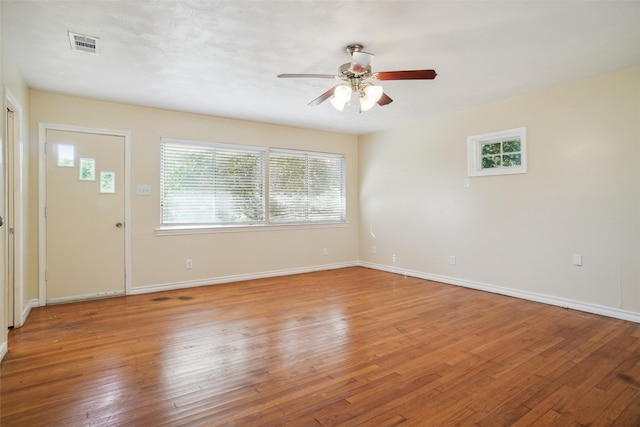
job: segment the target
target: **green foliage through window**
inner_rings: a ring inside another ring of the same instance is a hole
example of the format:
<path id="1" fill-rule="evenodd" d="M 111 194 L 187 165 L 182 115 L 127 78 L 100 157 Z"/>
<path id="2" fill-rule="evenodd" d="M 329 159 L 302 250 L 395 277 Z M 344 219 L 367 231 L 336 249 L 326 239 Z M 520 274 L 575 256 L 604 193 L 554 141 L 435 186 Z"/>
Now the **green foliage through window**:
<path id="1" fill-rule="evenodd" d="M 521 165 L 520 140 L 507 140 L 505 141 L 489 142 L 481 144 L 482 163 L 481 165 L 482 169 L 486 169 L 506 167 L 518 167 Z"/>

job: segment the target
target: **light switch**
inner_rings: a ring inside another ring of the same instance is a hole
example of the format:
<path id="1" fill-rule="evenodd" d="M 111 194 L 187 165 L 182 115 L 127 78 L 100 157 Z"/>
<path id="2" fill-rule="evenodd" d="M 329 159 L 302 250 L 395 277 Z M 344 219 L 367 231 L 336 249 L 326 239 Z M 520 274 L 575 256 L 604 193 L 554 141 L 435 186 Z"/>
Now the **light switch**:
<path id="1" fill-rule="evenodd" d="M 573 264 L 576 266 L 582 266 L 582 255 L 580 254 L 574 254 L 573 257 Z"/>
<path id="2" fill-rule="evenodd" d="M 136 187 L 136 195 L 141 196 L 150 196 L 151 194 L 151 186 L 149 185 L 144 185 L 138 184 Z"/>

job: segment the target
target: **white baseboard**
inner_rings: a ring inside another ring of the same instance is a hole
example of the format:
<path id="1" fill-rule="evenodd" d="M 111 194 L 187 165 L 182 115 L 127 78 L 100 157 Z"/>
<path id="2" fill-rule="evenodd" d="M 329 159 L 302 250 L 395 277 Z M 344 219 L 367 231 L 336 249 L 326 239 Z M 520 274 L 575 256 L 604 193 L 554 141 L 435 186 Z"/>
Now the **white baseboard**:
<path id="1" fill-rule="evenodd" d="M 19 325 L 13 325 L 16 327 L 21 327 L 26 321 L 32 309 L 40 306 L 39 301 L 39 299 L 33 299 L 29 301 L 28 301 L 22 312 L 20 321 Z"/>
<path id="2" fill-rule="evenodd" d="M 640 323 L 640 313 L 578 301 L 513 289 L 451 277 L 437 275 L 372 263 L 364 262 L 359 262 L 360 266 L 428 280 L 484 291 L 508 296 L 551 305 L 614 318 Z"/>
<path id="3" fill-rule="evenodd" d="M 129 293 L 133 295 L 211 285 L 265 278 L 291 275 L 358 266 L 449 284 L 503 295 L 599 315 L 640 323 L 640 313 L 574 300 L 503 287 L 451 277 L 432 274 L 385 265 L 358 261 L 297 268 L 227 276 L 191 281 L 166 283 L 132 288 Z M 123 291 L 116 291 L 104 293 L 49 299 L 46 304 L 57 304 L 124 295 Z M 27 318 L 31 308 L 39 306 L 38 299 L 30 301 L 23 313 L 23 321 Z"/>
<path id="4" fill-rule="evenodd" d="M 110 291 L 108 292 L 104 292 L 92 294 L 88 294 L 65 297 L 51 298 L 46 301 L 47 305 L 51 305 L 83 301 L 112 297 L 117 296 L 122 296 L 126 295 L 124 291 Z"/>
<path id="5" fill-rule="evenodd" d="M 8 352 L 8 347 L 7 342 L 4 342 L 0 344 L 0 360 L 1 362 Z"/>
<path id="6" fill-rule="evenodd" d="M 274 270 L 270 271 L 246 274 L 219 277 L 192 281 L 168 283 L 132 288 L 128 294 L 140 294 L 179 289 L 218 284 L 265 278 L 300 274 L 328 270 L 359 266 L 359 262 L 349 262 L 345 263 L 331 264 L 317 266 L 280 270 Z"/>

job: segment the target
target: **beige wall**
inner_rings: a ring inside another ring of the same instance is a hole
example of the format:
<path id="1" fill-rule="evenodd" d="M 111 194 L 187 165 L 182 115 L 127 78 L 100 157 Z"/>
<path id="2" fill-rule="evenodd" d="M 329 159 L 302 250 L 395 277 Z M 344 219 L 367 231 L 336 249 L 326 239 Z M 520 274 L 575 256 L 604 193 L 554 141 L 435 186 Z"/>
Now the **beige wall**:
<path id="1" fill-rule="evenodd" d="M 512 290 L 640 313 L 640 105 L 640 66 L 597 78 L 425 121 L 416 125 L 365 136 L 360 138 L 360 259 L 366 263 L 440 277 L 452 283 L 465 282 Z M 470 188 L 465 188 L 467 157 L 466 136 L 514 128 L 527 126 L 529 169 L 527 174 L 470 178 Z M 583 267 L 572 265 L 572 254 L 583 254 Z M 456 265 L 449 265 L 450 255 L 456 256 Z"/>
<path id="2" fill-rule="evenodd" d="M 31 143 L 37 145 L 37 130 L 39 122 L 127 131 L 131 132 L 131 222 L 128 226 L 131 237 L 132 289 L 138 291 L 145 287 L 163 285 L 189 284 L 275 272 L 285 272 L 301 269 L 314 269 L 358 262 L 358 187 L 357 137 L 351 136 L 147 108 L 69 97 L 33 91 L 31 95 Z M 159 224 L 159 150 L 161 137 L 167 137 L 251 145 L 305 149 L 346 154 L 347 163 L 348 226 L 344 227 L 286 229 L 188 235 L 157 235 L 154 231 Z M 137 184 L 149 184 L 152 188 L 152 196 L 135 196 L 134 191 Z M 37 157 L 33 152 L 31 157 L 32 183 L 37 184 Z M 185 263 L 186 258 L 193 259 L 193 268 L 187 271 Z M 328 248 L 328 256 L 323 256 L 322 248 Z M 32 194 L 38 193 L 34 187 Z"/>

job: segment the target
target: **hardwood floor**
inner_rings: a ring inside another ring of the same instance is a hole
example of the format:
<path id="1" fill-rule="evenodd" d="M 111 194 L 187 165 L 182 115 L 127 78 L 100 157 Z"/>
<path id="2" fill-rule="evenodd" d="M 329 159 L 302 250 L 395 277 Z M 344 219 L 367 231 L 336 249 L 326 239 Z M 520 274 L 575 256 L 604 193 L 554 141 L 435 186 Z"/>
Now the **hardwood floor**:
<path id="1" fill-rule="evenodd" d="M 7 426 L 176 426 L 180 425 L 249 426 L 411 425 L 428 426 L 473 425 L 482 426 L 640 426 L 640 325 L 629 322 L 363 268 L 346 269 L 46 307 L 34 309 L 25 326 L 10 332 L 9 353 L 0 367 L 0 425 Z"/>

